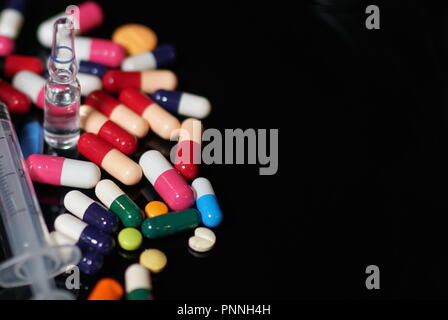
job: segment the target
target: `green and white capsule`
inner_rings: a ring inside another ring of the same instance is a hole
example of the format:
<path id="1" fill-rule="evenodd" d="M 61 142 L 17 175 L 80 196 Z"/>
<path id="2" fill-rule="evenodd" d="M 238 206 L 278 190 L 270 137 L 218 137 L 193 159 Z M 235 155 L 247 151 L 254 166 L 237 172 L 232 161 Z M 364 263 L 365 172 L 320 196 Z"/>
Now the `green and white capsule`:
<path id="1" fill-rule="evenodd" d="M 125 272 L 125 278 L 126 300 L 152 300 L 152 285 L 150 273 L 148 269 L 137 263 L 135 263 L 128 267 Z"/>
<path id="2" fill-rule="evenodd" d="M 143 214 L 139 207 L 112 181 L 107 179 L 103 179 L 97 184 L 95 188 L 95 193 L 97 197 L 106 207 L 117 215 L 124 226 L 126 227 L 139 228 L 143 220 Z"/>

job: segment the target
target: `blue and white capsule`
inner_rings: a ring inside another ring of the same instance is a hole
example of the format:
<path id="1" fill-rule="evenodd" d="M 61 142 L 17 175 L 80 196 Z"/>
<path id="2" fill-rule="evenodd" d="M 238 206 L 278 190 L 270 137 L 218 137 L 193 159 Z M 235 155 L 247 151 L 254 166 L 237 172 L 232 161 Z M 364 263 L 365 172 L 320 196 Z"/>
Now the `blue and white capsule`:
<path id="1" fill-rule="evenodd" d="M 41 124 L 37 121 L 31 121 L 26 123 L 23 128 L 21 133 L 20 140 L 21 149 L 24 157 L 25 158 L 32 154 L 42 154 L 44 149 L 43 128 Z"/>
<path id="2" fill-rule="evenodd" d="M 200 177 L 195 179 L 192 183 L 192 187 L 195 192 L 196 201 L 196 205 L 198 209 L 201 214 L 202 221 L 205 226 L 211 228 L 218 226 L 222 221 L 223 215 L 212 186 L 209 180 L 202 177 Z"/>
<path id="3" fill-rule="evenodd" d="M 79 267 L 80 271 L 88 275 L 92 275 L 100 271 L 103 265 L 103 256 L 91 248 L 85 248 L 82 250 L 82 256 L 77 266 Z M 75 245 L 77 244 L 75 240 L 70 238 L 59 232 L 55 231 L 50 233 L 50 238 L 53 245 L 61 246 L 68 245 Z M 64 254 L 64 251 L 61 252 Z"/>
<path id="4" fill-rule="evenodd" d="M 122 71 L 129 71 L 129 72 L 150 70 L 157 69 L 165 67 L 174 63 L 176 59 L 176 52 L 175 48 L 171 45 L 160 45 L 156 49 L 141 54 L 129 57 L 123 60 L 121 67 Z"/>
<path id="5" fill-rule="evenodd" d="M 107 254 L 114 248 L 114 242 L 112 237 L 96 228 L 87 224 L 87 223 L 70 214 L 61 214 L 55 219 L 54 226 L 55 230 L 76 241 L 78 246 L 82 249 L 92 248 L 101 254 Z"/>
<path id="6" fill-rule="evenodd" d="M 64 205 L 67 210 L 74 215 L 88 224 L 97 228 L 107 233 L 111 233 L 117 231 L 119 224 L 118 217 L 100 204 L 76 189 L 65 194 Z"/>
<path id="7" fill-rule="evenodd" d="M 201 119 L 205 118 L 210 114 L 211 110 L 211 105 L 208 99 L 204 97 L 185 92 L 175 91 L 162 90 L 158 90 L 153 94 L 151 96 L 155 102 L 172 113 L 175 113 L 183 116 L 196 118 L 197 119 Z"/>
<path id="8" fill-rule="evenodd" d="M 94 62 L 88 61 L 80 61 L 79 64 L 79 68 L 78 72 L 81 73 L 89 74 L 102 78 L 105 73 L 110 70 L 107 67 L 102 64 Z"/>

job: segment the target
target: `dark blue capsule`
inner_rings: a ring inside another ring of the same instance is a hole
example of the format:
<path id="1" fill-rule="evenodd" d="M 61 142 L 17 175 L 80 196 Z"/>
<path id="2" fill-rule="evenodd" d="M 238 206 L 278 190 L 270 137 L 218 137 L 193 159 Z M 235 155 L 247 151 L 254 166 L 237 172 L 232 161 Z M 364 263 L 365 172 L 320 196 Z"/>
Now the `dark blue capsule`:
<path id="1" fill-rule="evenodd" d="M 165 67 L 174 63 L 176 59 L 176 52 L 175 47 L 171 45 L 165 44 L 166 45 L 161 45 L 156 48 L 152 51 L 152 53 L 155 59 L 157 66 L 157 68 L 160 68 Z"/>
<path id="2" fill-rule="evenodd" d="M 11 0 L 7 1 L 5 6 L 3 7 L 6 9 L 14 9 L 23 13 L 25 11 L 28 1 L 29 0 Z"/>
<path id="3" fill-rule="evenodd" d="M 104 77 L 103 76 L 109 69 L 105 66 L 99 63 L 92 62 L 88 61 L 80 61 L 79 66 L 79 72 L 81 73 L 85 73 L 97 76 L 100 78 Z"/>
<path id="4" fill-rule="evenodd" d="M 178 110 L 180 105 L 180 101 L 183 93 L 179 91 L 158 90 L 153 94 L 151 96 L 154 101 L 169 111 L 173 113 L 178 113 Z"/>
<path id="5" fill-rule="evenodd" d="M 114 247 L 114 242 L 112 237 L 96 228 L 88 225 L 82 232 L 78 240 L 79 246 L 84 249 L 88 247 L 95 249 L 98 253 L 102 254 L 106 254 L 110 252 Z"/>
<path id="6" fill-rule="evenodd" d="M 94 201 L 87 209 L 84 214 L 83 220 L 89 224 L 105 232 L 110 233 L 117 231 L 119 225 L 119 221 L 117 216 L 100 205 Z"/>
<path id="7" fill-rule="evenodd" d="M 79 263 L 78 264 L 80 271 L 86 274 L 91 275 L 95 274 L 100 271 L 103 265 L 103 260 L 104 260 L 102 255 L 93 249 L 87 248 L 89 249 L 86 249 L 82 250 L 82 257 Z"/>

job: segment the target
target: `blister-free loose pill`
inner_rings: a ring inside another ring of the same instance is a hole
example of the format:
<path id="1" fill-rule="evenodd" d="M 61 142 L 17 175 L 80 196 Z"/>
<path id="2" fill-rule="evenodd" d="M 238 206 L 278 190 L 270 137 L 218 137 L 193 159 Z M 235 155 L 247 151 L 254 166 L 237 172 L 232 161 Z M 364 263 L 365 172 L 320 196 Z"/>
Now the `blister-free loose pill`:
<path id="1" fill-rule="evenodd" d="M 148 269 L 153 273 L 158 273 L 162 271 L 165 267 L 167 263 L 167 258 L 165 254 L 161 251 L 157 249 L 150 249 L 146 250 L 141 253 L 139 261 L 141 265 L 142 265 Z"/>
<path id="2" fill-rule="evenodd" d="M 88 300 L 119 300 L 122 298 L 124 291 L 120 283 L 112 278 L 104 278 L 99 280 L 93 289 L 88 298 Z"/>
<path id="3" fill-rule="evenodd" d="M 148 218 L 152 218 L 160 215 L 165 214 L 169 212 L 169 210 L 166 204 L 160 201 L 150 201 L 145 207 L 145 211 L 146 215 Z"/>
<path id="4" fill-rule="evenodd" d="M 115 30 L 112 36 L 112 40 L 117 43 L 124 47 L 130 55 L 137 55 L 141 53 L 155 49 L 157 45 L 158 40 L 155 32 L 151 29 L 143 25 L 137 24 L 127 24 L 120 27 Z"/>
<path id="5" fill-rule="evenodd" d="M 152 70 L 137 72 L 128 72 L 117 70 L 109 70 L 103 77 L 103 87 L 107 90 L 113 93 L 117 93 L 126 88 L 132 88 L 142 90 L 147 93 L 153 93 L 159 89 L 170 90 L 174 90 L 177 86 L 178 80 L 176 74 L 168 70 Z"/>
<path id="6" fill-rule="evenodd" d="M 128 251 L 133 251 L 139 248 L 142 243 L 143 238 L 139 230 L 138 230 L 134 228 L 123 228 L 125 229 L 121 230 L 118 236 L 118 241 L 121 248 Z"/>
<path id="7" fill-rule="evenodd" d="M 145 237 L 150 239 L 162 237 L 170 235 L 186 230 L 195 228 L 199 225 L 200 221 L 200 216 L 199 212 L 195 209 L 190 209 L 182 211 L 173 212 L 152 218 L 148 218 L 143 221 L 141 228 L 142 232 Z"/>
<path id="8" fill-rule="evenodd" d="M 152 285 L 150 273 L 146 268 L 139 264 L 135 263 L 128 267 L 125 272 L 125 278 L 126 300 L 152 300 Z"/>
<path id="9" fill-rule="evenodd" d="M 194 236 L 190 237 L 188 243 L 190 248 L 197 252 L 206 252 L 212 249 L 216 242 L 216 237 L 213 231 L 209 229 L 202 227 L 200 227 L 195 229 Z"/>

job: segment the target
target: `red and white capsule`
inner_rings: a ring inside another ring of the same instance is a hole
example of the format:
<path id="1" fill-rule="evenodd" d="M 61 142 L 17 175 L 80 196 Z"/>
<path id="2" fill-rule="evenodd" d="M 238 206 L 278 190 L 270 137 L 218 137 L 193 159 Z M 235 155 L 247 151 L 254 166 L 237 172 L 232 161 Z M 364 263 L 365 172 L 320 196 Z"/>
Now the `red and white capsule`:
<path id="1" fill-rule="evenodd" d="M 145 119 L 147 120 L 153 132 L 154 132 L 164 139 L 170 139 L 176 136 L 177 131 L 180 127 L 180 123 L 177 118 L 161 107 L 150 98 L 137 89 L 129 88 L 121 91 L 119 96 L 119 100 Z"/>
<path id="2" fill-rule="evenodd" d="M 113 97 L 104 91 L 99 90 L 91 93 L 85 100 L 85 104 L 94 108 L 102 113 L 115 123 L 117 124 L 131 134 L 139 138 L 142 138 L 146 136 L 149 130 L 149 125 L 147 121 Z"/>
<path id="3" fill-rule="evenodd" d="M 31 106 L 31 102 L 29 98 L 23 93 L 18 90 L 5 81 L 0 79 L 0 101 L 3 101 L 7 105 L 8 109 L 11 113 L 24 114 L 28 112 Z"/>
<path id="4" fill-rule="evenodd" d="M 132 135 L 110 120 L 103 114 L 92 107 L 83 104 L 80 108 L 80 126 L 84 131 L 98 135 L 100 137 L 125 154 L 130 155 L 136 151 L 138 145 L 136 137 Z"/>
<path id="5" fill-rule="evenodd" d="M 37 107 L 44 109 L 45 99 L 44 93 L 45 79 L 39 75 L 29 71 L 20 71 L 13 77 L 12 81 L 13 87 L 26 94 Z"/>
<path id="6" fill-rule="evenodd" d="M 154 187 L 157 192 L 172 210 L 179 211 L 191 208 L 195 200 L 194 194 L 192 189 L 181 175 L 158 150 L 151 150 L 144 153 L 140 158 L 139 163 L 143 170 L 144 175 Z"/>
<path id="7" fill-rule="evenodd" d="M 89 160 L 98 165 L 115 178 L 126 185 L 135 185 L 142 179 L 142 171 L 139 165 L 132 160 L 120 151 L 99 137 L 91 133 L 84 133 L 80 138 L 78 142 L 78 151 Z"/>
<path id="8" fill-rule="evenodd" d="M 202 133 L 203 129 L 201 121 L 193 118 L 190 118 L 183 121 L 179 134 L 179 140 L 177 145 L 175 161 L 174 162 L 174 166 L 186 179 L 191 180 L 197 177 L 199 172 L 199 166 L 201 159 L 201 155 Z"/>

